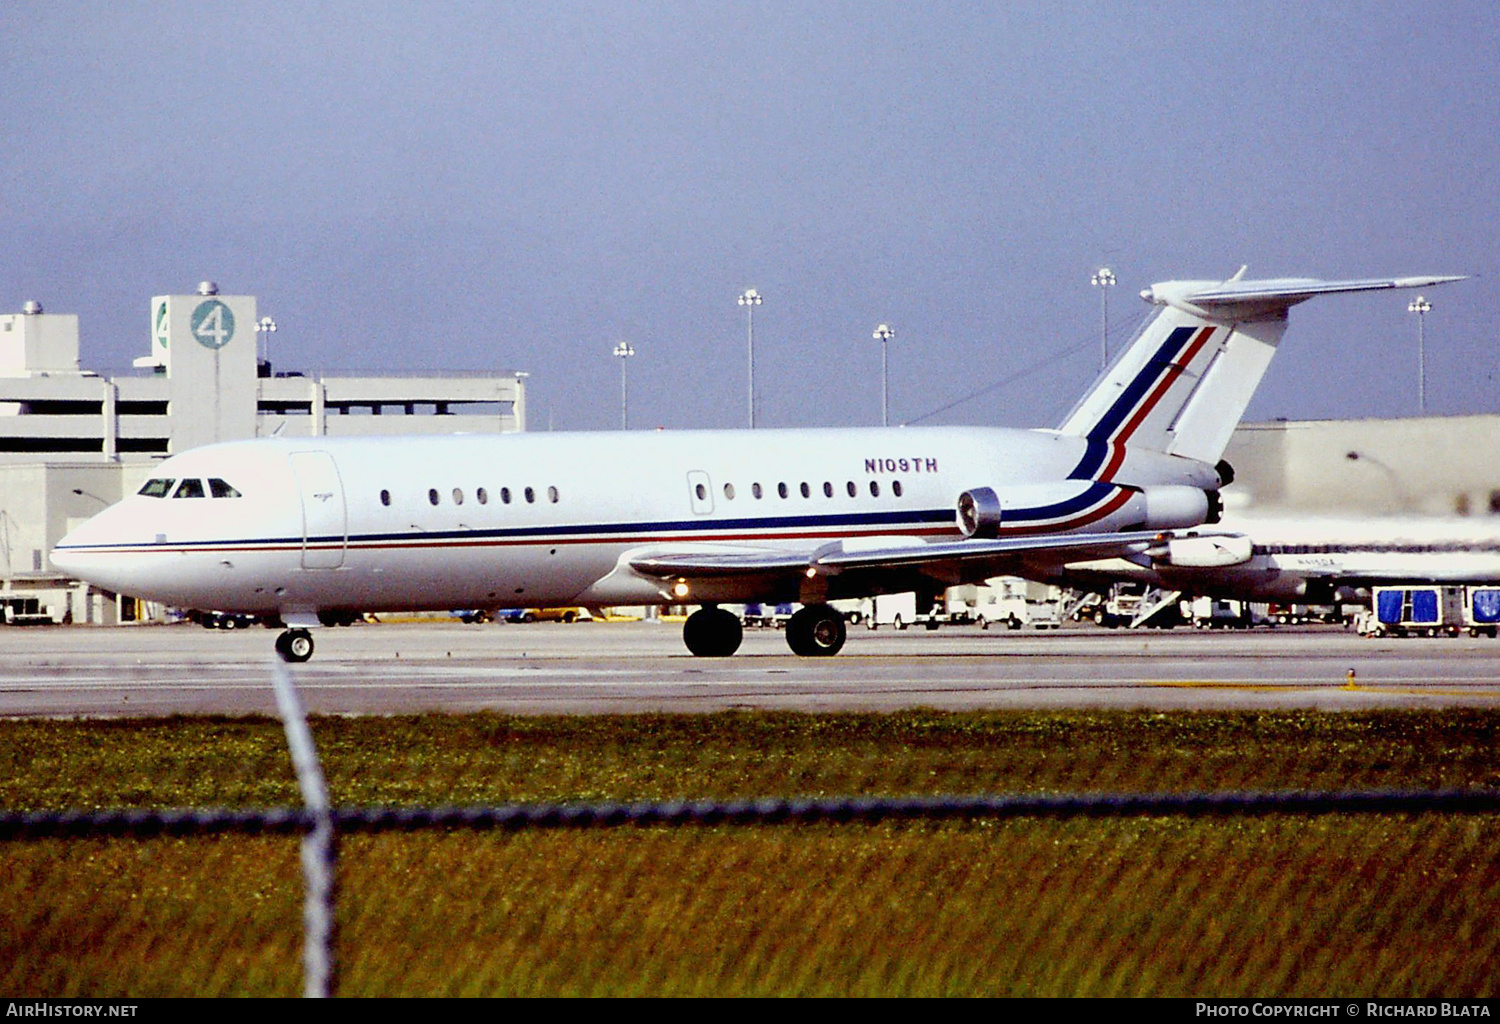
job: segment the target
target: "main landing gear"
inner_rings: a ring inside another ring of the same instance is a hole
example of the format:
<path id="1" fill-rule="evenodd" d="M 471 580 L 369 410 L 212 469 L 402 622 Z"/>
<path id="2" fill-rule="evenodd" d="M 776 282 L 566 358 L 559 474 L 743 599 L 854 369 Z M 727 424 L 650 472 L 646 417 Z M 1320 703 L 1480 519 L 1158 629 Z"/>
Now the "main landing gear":
<path id="1" fill-rule="evenodd" d="M 314 643 L 309 630 L 301 628 L 295 628 L 287 630 L 279 635 L 275 643 L 275 649 L 283 661 L 290 663 L 302 663 L 310 659 L 314 650 Z"/>
<path id="2" fill-rule="evenodd" d="M 733 655 L 742 642 L 743 630 L 740 619 L 733 614 L 713 606 L 704 606 L 689 616 L 684 625 L 683 639 L 692 654 L 699 657 L 727 657 Z"/>
<path id="3" fill-rule="evenodd" d="M 837 654 L 844 644 L 847 636 L 845 620 L 841 612 L 826 604 L 807 605 L 793 614 L 786 626 L 786 640 L 793 653 L 806 657 L 825 657 Z"/>
<path id="4" fill-rule="evenodd" d="M 821 657 L 835 655 L 847 640 L 844 616 L 828 604 L 807 605 L 793 614 L 786 626 L 786 640 L 793 653 L 806 657 Z M 683 639 L 690 652 L 699 657 L 727 657 L 735 653 L 742 641 L 743 629 L 738 617 L 715 606 L 705 606 L 689 616 L 684 625 Z"/>

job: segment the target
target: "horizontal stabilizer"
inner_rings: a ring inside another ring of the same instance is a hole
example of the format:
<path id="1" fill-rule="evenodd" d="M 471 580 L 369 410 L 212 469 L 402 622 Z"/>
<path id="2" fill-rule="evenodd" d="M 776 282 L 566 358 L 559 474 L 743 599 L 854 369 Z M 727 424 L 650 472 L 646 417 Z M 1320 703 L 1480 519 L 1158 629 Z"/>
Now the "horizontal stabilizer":
<path id="1" fill-rule="evenodd" d="M 1278 315 L 1291 306 L 1311 298 L 1323 295 L 1397 289 L 1423 288 L 1463 280 L 1464 276 L 1430 276 L 1423 276 L 1327 281 L 1309 278 L 1291 278 L 1244 281 L 1232 279 L 1224 282 L 1180 281 L 1159 283 L 1141 291 L 1141 297 L 1149 303 L 1172 306 L 1216 320 L 1226 321 Z"/>

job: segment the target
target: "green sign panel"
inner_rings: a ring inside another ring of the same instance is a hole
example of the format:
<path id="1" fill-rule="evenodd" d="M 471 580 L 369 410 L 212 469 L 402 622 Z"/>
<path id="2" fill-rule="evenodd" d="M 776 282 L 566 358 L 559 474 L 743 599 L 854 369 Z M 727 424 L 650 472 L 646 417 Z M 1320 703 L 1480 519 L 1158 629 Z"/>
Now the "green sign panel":
<path id="1" fill-rule="evenodd" d="M 158 304 L 154 321 L 154 332 L 157 343 L 163 348 L 168 347 L 169 332 L 168 311 L 168 304 L 164 301 Z"/>
<path id="2" fill-rule="evenodd" d="M 191 317 L 190 328 L 193 335 L 200 344 L 211 349 L 221 349 L 232 340 L 235 329 L 235 319 L 229 307 L 219 299 L 210 299 L 199 304 L 194 310 Z"/>

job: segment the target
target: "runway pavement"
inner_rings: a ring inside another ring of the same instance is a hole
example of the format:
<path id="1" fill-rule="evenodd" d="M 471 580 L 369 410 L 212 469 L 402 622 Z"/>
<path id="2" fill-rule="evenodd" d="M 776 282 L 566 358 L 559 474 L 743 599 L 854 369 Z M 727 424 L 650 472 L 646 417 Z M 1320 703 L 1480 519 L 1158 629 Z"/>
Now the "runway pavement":
<path id="1" fill-rule="evenodd" d="M 697 659 L 685 652 L 677 622 L 477 625 L 434 622 L 356 626 L 318 631 L 315 659 L 292 670 L 310 712 L 365 714 L 491 709 L 522 714 L 705 712 L 736 708 L 888 711 L 903 708 L 981 709 L 1104 708 L 1205 709 L 1315 708 L 1329 710 L 1445 706 L 1500 707 L 1500 640 L 1461 638 L 1366 640 L 1339 629 L 1308 627 L 1256 632 L 1112 631 L 1083 626 L 1056 632 L 985 632 L 969 627 L 893 632 L 852 628 L 844 652 L 831 659 L 798 659 L 775 630 L 749 630 L 740 653 L 729 659 Z M 270 681 L 274 630 L 213 631 L 186 624 L 173 626 L 0 628 L 0 715 L 274 714 Z"/>

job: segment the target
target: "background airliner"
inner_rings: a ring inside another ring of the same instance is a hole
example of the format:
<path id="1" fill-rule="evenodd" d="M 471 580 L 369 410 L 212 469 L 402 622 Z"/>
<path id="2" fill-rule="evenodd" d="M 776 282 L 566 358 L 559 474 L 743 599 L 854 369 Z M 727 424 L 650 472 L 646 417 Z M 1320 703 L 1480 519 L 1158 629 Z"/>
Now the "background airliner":
<path id="1" fill-rule="evenodd" d="M 1356 593 L 1377 585 L 1411 583 L 1474 584 L 1500 583 L 1500 522 L 1495 517 L 1295 516 L 1242 513 L 1218 523 L 1210 535 L 1198 537 L 1188 530 L 1148 550 L 1118 559 L 1091 560 L 1060 567 L 1050 574 L 1050 581 L 1095 591 L 1122 580 L 1131 580 L 1186 594 L 1272 602 L 1328 604 L 1355 599 Z"/>
<path id="2" fill-rule="evenodd" d="M 1233 477 L 1221 454 L 1284 332 L 1288 307 L 1319 294 L 1433 286 L 1457 277 L 1393 278 L 1328 282 L 1309 279 L 1243 280 L 1243 269 L 1227 282 L 1168 281 L 1141 292 L 1158 310 L 1057 429 L 925 428 L 545 434 L 357 439 L 264 439 L 209 446 L 167 458 L 140 491 L 70 532 L 51 554 L 55 566 L 107 589 L 182 607 L 277 616 L 289 627 L 276 641 L 282 658 L 303 662 L 314 650 L 309 628 L 369 611 L 545 605 L 698 604 L 684 625 L 684 641 L 695 656 L 728 656 L 741 644 L 741 623 L 720 602 L 801 601 L 785 633 L 797 655 L 834 655 L 845 643 L 845 621 L 829 600 L 915 590 L 928 593 L 1002 574 L 1031 575 L 1083 559 L 1146 555 L 1169 531 L 1217 521 L 1220 489 Z"/>

